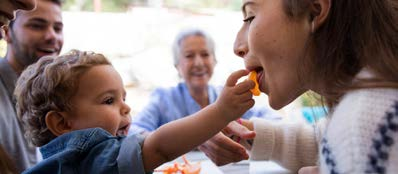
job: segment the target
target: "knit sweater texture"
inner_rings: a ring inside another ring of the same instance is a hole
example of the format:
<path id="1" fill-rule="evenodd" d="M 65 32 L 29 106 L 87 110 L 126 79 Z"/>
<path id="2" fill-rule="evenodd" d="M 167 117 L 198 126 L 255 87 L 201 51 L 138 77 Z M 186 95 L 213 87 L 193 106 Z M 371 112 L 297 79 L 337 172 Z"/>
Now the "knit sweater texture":
<path id="1" fill-rule="evenodd" d="M 326 119 L 320 121 L 314 126 L 301 124 L 281 123 L 275 123 L 270 121 L 254 118 L 252 119 L 256 134 L 251 151 L 251 160 L 271 160 L 276 162 L 293 172 L 297 172 L 301 167 L 318 165 L 322 174 L 375 173 L 382 173 L 392 174 L 398 172 L 398 89 L 386 88 L 375 88 L 373 89 L 360 89 L 351 91 L 344 95 L 341 101 L 333 110 Z"/>

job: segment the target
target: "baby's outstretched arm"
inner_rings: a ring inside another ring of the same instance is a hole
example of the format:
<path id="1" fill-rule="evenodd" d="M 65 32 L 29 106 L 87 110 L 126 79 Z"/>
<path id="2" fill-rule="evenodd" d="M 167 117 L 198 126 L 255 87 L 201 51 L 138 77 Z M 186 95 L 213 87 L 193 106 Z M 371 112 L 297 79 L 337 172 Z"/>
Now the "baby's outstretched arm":
<path id="1" fill-rule="evenodd" d="M 239 78 L 248 74 L 248 70 L 240 70 L 231 74 L 228 78 L 226 84 L 217 101 L 194 114 L 178 120 L 169 123 L 162 126 L 152 133 L 148 135 L 143 144 L 142 151 L 142 155 L 144 166 L 146 171 L 151 171 L 155 168 L 163 163 L 171 160 L 191 150 L 204 142 L 213 136 L 226 126 L 230 122 L 240 117 L 250 108 L 254 105 L 254 101 L 250 89 L 254 87 L 254 82 L 247 80 L 236 84 Z"/>

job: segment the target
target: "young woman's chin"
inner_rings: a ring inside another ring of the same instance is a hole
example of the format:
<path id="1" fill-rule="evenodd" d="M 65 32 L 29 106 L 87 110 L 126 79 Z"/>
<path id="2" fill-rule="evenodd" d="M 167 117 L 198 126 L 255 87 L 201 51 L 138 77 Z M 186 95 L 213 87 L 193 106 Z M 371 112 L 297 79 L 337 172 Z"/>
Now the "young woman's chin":
<path id="1" fill-rule="evenodd" d="M 270 94 L 268 96 L 269 104 L 273 109 L 278 110 L 284 107 L 292 102 L 298 97 L 297 95 L 293 96 L 275 95 L 273 95 L 270 91 Z"/>
<path id="2" fill-rule="evenodd" d="M 269 96 L 269 103 L 270 107 L 276 110 L 278 110 L 285 106 L 284 104 L 281 104 L 283 103 L 277 100 L 272 98 L 272 96 Z"/>

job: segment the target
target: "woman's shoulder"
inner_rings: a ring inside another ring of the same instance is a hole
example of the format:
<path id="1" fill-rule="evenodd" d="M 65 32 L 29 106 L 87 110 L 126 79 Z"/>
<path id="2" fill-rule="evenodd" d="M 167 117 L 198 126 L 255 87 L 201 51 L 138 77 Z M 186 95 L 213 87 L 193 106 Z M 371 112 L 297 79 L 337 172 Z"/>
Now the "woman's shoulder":
<path id="1" fill-rule="evenodd" d="M 398 89 L 388 88 L 375 88 L 373 89 L 360 89 L 349 92 L 344 96 L 342 98 L 340 102 L 336 107 L 333 112 L 333 117 L 337 117 L 341 115 L 352 117 L 362 117 L 371 116 L 371 117 L 384 115 L 386 111 L 394 107 L 398 102 Z"/>
<path id="2" fill-rule="evenodd" d="M 357 164 L 363 167 L 367 165 L 366 160 L 370 160 L 368 155 L 373 155 L 374 150 L 385 142 L 386 138 L 389 139 L 390 134 L 398 126 L 394 120 L 398 120 L 398 89 L 388 88 L 375 88 L 371 89 L 361 89 L 352 91 L 346 94 L 334 110 L 330 118 L 331 118 L 327 127 L 326 137 L 328 141 L 327 145 L 333 149 L 335 157 L 345 157 L 343 158 L 339 158 L 340 164 L 351 164 L 355 161 L 364 161 L 363 163 Z"/>
<path id="3" fill-rule="evenodd" d="M 360 89 L 354 90 L 350 92 L 343 96 L 341 101 L 339 105 L 337 106 L 344 106 L 349 104 L 349 103 L 365 105 L 375 105 L 379 104 L 381 105 L 391 103 L 398 100 L 398 89 L 394 88 L 366 88 L 364 89 Z"/>
<path id="4" fill-rule="evenodd" d="M 186 84 L 181 82 L 174 86 L 164 86 L 155 88 L 151 95 L 153 97 L 158 97 L 163 99 L 174 98 L 178 98 L 182 97 L 186 93 L 188 93 L 188 89 L 186 85 Z"/>
<path id="5" fill-rule="evenodd" d="M 329 126 L 336 126 L 344 128 L 343 132 L 350 134 L 350 130 L 355 134 L 365 134 L 363 133 L 369 134 L 377 129 L 379 124 L 384 124 L 387 118 L 391 113 L 395 114 L 398 113 L 398 89 L 375 88 L 373 89 L 361 89 L 349 92 L 343 97 L 341 101 L 332 112 L 331 118 Z"/>
<path id="6" fill-rule="evenodd" d="M 152 94 L 160 94 L 164 95 L 173 93 L 177 93 L 182 90 L 183 90 L 184 86 L 182 83 L 180 83 L 174 86 L 163 86 L 157 87 L 153 90 Z"/>

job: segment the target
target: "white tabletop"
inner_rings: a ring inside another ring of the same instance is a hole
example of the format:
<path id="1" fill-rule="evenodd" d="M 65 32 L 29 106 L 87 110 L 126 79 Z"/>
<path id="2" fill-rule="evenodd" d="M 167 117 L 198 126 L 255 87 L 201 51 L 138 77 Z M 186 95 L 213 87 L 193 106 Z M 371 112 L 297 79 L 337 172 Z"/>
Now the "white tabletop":
<path id="1" fill-rule="evenodd" d="M 250 161 L 250 166 L 249 173 L 252 174 L 288 174 L 292 172 L 290 172 L 279 165 L 273 162 L 269 161 Z"/>
<path id="2" fill-rule="evenodd" d="M 218 167 L 207 158 L 203 152 L 197 151 L 192 151 L 185 155 L 188 161 L 192 163 L 199 162 L 201 163 L 201 174 L 272 174 L 289 174 L 288 171 L 277 164 L 273 162 L 267 161 L 249 161 L 247 160 L 236 163 L 232 163 L 224 166 Z M 172 165 L 175 161 L 183 163 L 181 157 L 173 161 L 164 164 L 157 169 L 159 169 Z"/>

